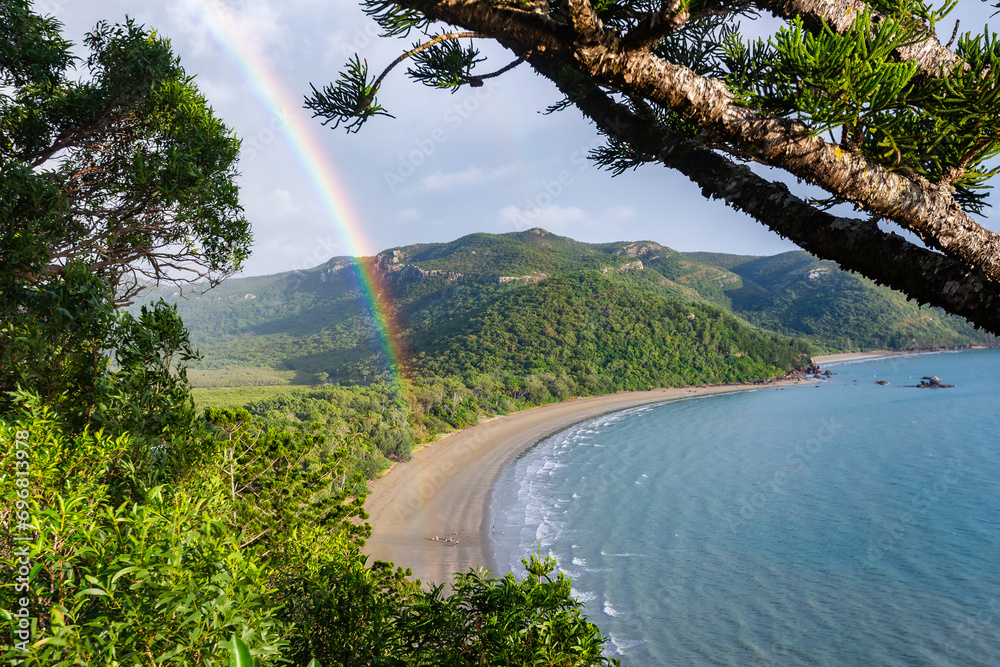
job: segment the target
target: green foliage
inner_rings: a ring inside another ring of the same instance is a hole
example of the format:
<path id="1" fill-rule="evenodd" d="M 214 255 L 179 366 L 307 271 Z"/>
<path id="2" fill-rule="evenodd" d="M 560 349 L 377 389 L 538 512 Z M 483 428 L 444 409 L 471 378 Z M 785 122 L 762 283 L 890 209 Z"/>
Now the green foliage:
<path id="1" fill-rule="evenodd" d="M 918 71 L 914 62 L 898 62 L 893 57 L 893 51 L 917 37 L 914 29 L 890 20 L 873 24 L 870 11 L 858 15 L 849 33 L 842 37 L 826 26 L 818 35 L 806 30 L 798 16 L 788 28 L 781 28 L 773 39 L 773 46 L 750 49 L 734 36 L 730 37 L 729 62 L 732 72 L 729 80 L 734 89 L 747 93 L 747 104 L 786 114 L 794 111 L 811 122 L 811 131 L 818 134 L 843 125 L 853 126 L 863 123 L 875 126 L 879 120 L 899 116 L 911 104 L 903 94 Z"/>
<path id="2" fill-rule="evenodd" d="M 360 548 L 368 534 L 364 480 L 409 457 L 414 436 L 474 422 L 483 414 L 524 404 L 501 393 L 515 388 L 505 379 L 481 373 L 388 385 L 375 380 L 391 368 L 388 360 L 368 357 L 379 330 L 365 318 L 351 275 L 293 276 L 283 287 L 296 303 L 257 301 L 266 313 L 296 320 L 304 301 L 316 325 L 326 303 L 314 284 L 330 279 L 336 300 L 355 305 L 354 319 L 316 330 L 312 350 L 291 339 L 283 350 L 305 353 L 298 370 L 313 372 L 318 389 L 264 396 L 245 409 L 208 408 L 200 421 L 195 418 L 184 364 L 197 358 L 175 307 L 157 300 L 123 313 L 116 308 L 135 294 L 142 276 L 162 279 L 156 264 L 129 263 L 128 254 L 178 246 L 211 282 L 239 266 L 250 239 L 232 181 L 237 142 L 213 116 L 171 53 L 168 43 L 130 21 L 115 27 L 101 22 L 87 37 L 89 81 L 69 82 L 65 70 L 72 60 L 54 20 L 40 18 L 23 2 L 0 6 L 0 84 L 0 191 L 0 490 L 0 602 L 3 630 L 31 636 L 3 647 L 4 662 L 29 665 L 118 665 L 419 664 L 603 664 L 600 633 L 583 619 L 563 576 L 551 581 L 548 563 L 528 582 L 488 580 L 481 572 L 457 577 L 452 597 L 421 591 L 408 572 L 381 562 L 368 567 Z M 330 340 L 349 342 L 359 349 L 339 358 L 370 387 L 330 387 L 328 367 L 308 368 Z M 552 396 L 568 397 L 577 387 L 570 378 L 541 379 Z M 388 12 L 378 18 L 400 29 L 408 18 Z M 96 251 L 92 241 L 114 237 L 121 245 Z M 416 289 L 412 303 L 433 301 L 432 291 Z M 29 628 L 21 628 L 21 608 L 30 612 Z"/>
<path id="3" fill-rule="evenodd" d="M 231 526 L 240 526 L 246 537 L 240 546 L 252 546 L 272 554 L 281 554 L 287 547 L 285 541 L 295 530 L 304 527 L 320 529 L 331 539 L 342 534 L 362 543 L 370 533 L 370 525 L 352 522 L 367 519 L 363 504 L 367 490 L 360 475 L 348 475 L 351 462 L 348 448 L 335 446 L 321 435 L 314 433 L 297 433 L 264 427 L 245 410 L 225 410 L 210 408 L 205 411 L 205 421 L 217 435 L 207 438 L 214 447 L 214 454 L 204 462 L 200 471 L 185 479 L 185 484 L 200 490 L 198 495 L 224 497 Z"/>
<path id="4" fill-rule="evenodd" d="M 460 273 L 464 276 L 483 279 L 501 276 L 519 276 L 543 273 L 548 275 L 583 270 L 600 270 L 607 267 L 616 268 L 632 260 L 627 255 L 614 253 L 626 244 L 588 244 L 537 229 L 500 235 L 481 233 L 471 234 L 447 243 L 414 245 L 399 249 L 405 256 L 405 262 L 415 264 L 424 269 Z"/>
<path id="5" fill-rule="evenodd" d="M 382 115 L 392 117 L 378 103 L 375 97 L 377 91 L 374 78 L 369 79 L 367 62 L 362 62 L 358 56 L 353 56 L 334 84 L 328 84 L 320 90 L 311 84 L 312 94 L 306 98 L 305 107 L 313 111 L 313 117 L 323 117 L 322 125 L 332 122 L 335 129 L 343 123 L 347 132 L 356 132 L 364 122 L 373 116 Z"/>
<path id="6" fill-rule="evenodd" d="M 0 392 L 13 392 L 16 388 L 38 394 L 46 405 L 51 405 L 73 430 L 107 427 L 120 432 L 129 431 L 135 438 L 161 439 L 167 431 L 184 431 L 193 423 L 194 413 L 182 364 L 196 358 L 176 309 L 161 302 L 140 308 L 137 315 L 114 310 L 112 288 L 77 264 L 71 264 L 65 275 L 43 285 L 13 288 L 2 295 L 8 306 L 21 314 L 0 324 Z M 0 414 L 11 409 L 15 400 L 12 394 L 0 394 Z"/>
<path id="7" fill-rule="evenodd" d="M 536 289 L 527 281 L 599 270 L 620 286 L 687 302 L 707 302 L 728 307 L 724 289 L 740 281 L 738 276 L 685 258 L 679 253 L 654 243 L 585 244 L 536 229 L 514 234 L 473 234 L 449 243 L 415 245 L 384 253 L 370 262 L 384 277 L 384 291 L 396 308 L 393 318 L 403 331 L 402 347 L 415 357 L 429 352 L 423 347 L 444 324 L 457 330 L 462 319 L 518 288 Z M 179 309 L 208 363 L 201 365 L 231 375 L 230 367 L 267 367 L 296 370 L 299 384 L 311 384 L 315 373 L 328 372 L 331 383 L 366 384 L 389 370 L 389 363 L 363 297 L 356 287 L 356 269 L 342 258 L 336 258 L 325 266 L 298 274 L 232 281 L 207 295 L 179 302 Z M 405 267 L 439 273 L 415 277 Z M 641 260 L 644 269 L 624 270 Z M 410 375 L 419 376 L 423 371 L 415 367 Z M 514 279 L 501 285 L 500 276 Z"/>
<path id="8" fill-rule="evenodd" d="M 228 407 L 247 404 L 254 415 L 279 428 L 303 431 L 318 422 L 323 435 L 356 453 L 352 471 L 375 477 L 394 460 L 406 460 L 411 445 L 492 416 L 573 396 L 672 384 L 761 380 L 784 372 L 812 349 L 827 351 L 995 344 L 995 340 L 957 318 L 919 309 L 901 296 L 800 252 L 765 258 L 707 253 L 685 255 L 651 242 L 586 244 L 538 230 L 503 235 L 475 234 L 447 243 L 411 245 L 365 260 L 379 273 L 403 335 L 398 340 L 410 354 L 409 379 L 395 385 L 372 379 L 385 376 L 390 368 L 356 282 L 356 265 L 339 257 L 313 271 L 231 281 L 208 294 L 178 303 L 214 370 L 198 371 L 239 383 L 264 381 L 255 370 L 244 380 L 240 364 L 296 369 L 294 382 L 311 385 L 317 373 L 327 373 L 332 384 L 319 391 L 231 389 L 225 392 Z M 808 338 L 814 349 L 746 326 L 746 321 L 780 334 Z M 500 275 L 518 278 L 501 284 Z"/>
<path id="9" fill-rule="evenodd" d="M 380 472 L 389 465 L 389 459 L 408 460 L 413 445 L 407 427 L 410 410 L 405 393 L 398 385 L 376 384 L 369 387 L 326 387 L 273 394 L 269 397 L 248 402 L 245 407 L 251 414 L 267 423 L 269 427 L 287 431 L 322 435 L 330 446 L 349 450 L 356 465 L 368 461 L 375 461 Z"/>
<path id="10" fill-rule="evenodd" d="M 162 439 L 189 428 L 195 419 L 182 364 L 196 357 L 176 310 L 159 302 L 128 315 L 114 310 L 141 290 L 145 280 L 181 282 L 189 271 L 210 282 L 239 269 L 251 243 L 248 223 L 241 216 L 234 170 L 240 141 L 214 115 L 171 51 L 169 42 L 129 20 L 119 26 L 101 22 L 86 37 L 86 60 L 73 58 L 55 20 L 34 15 L 28 2 L 5 3 L 0 31 L 0 80 L 4 85 L 0 100 L 0 311 L 0 415 L 13 409 L 14 390 L 37 394 L 73 430 L 105 427 L 143 439 Z M 85 65 L 88 76 L 80 81 L 69 70 L 76 62 Z"/>
<path id="11" fill-rule="evenodd" d="M 430 87 L 441 88 L 451 88 L 455 93 L 461 85 L 468 83 L 473 76 L 472 71 L 476 64 L 485 60 L 479 57 L 479 50 L 470 45 L 464 48 L 456 41 L 446 41 L 421 50 L 413 56 L 414 66 L 408 69 L 408 75 L 413 79 Z M 415 44 L 414 49 L 418 48 L 421 44 Z"/>
<path id="12" fill-rule="evenodd" d="M 248 402 L 251 398 L 240 398 L 241 395 L 252 396 L 277 392 L 290 389 L 297 375 L 296 371 L 279 371 L 269 368 L 260 368 L 244 367 L 240 368 L 209 370 L 205 368 L 188 369 L 188 375 L 196 403 L 202 406 L 209 405 L 219 405 L 223 407 L 238 407 Z M 206 359 L 203 366 L 209 366 L 212 361 Z"/>
<path id="13" fill-rule="evenodd" d="M 174 304 L 191 331 L 192 341 L 204 354 L 205 362 L 195 368 L 220 371 L 229 378 L 247 368 L 275 367 L 279 374 L 291 370 L 296 384 L 311 384 L 317 372 L 328 372 L 331 382 L 360 381 L 366 373 L 369 381 L 389 368 L 374 323 L 371 318 L 351 267 L 331 272 L 326 266 L 325 270 L 228 281 L 207 293 L 180 300 L 175 292 L 153 292 L 154 299 L 161 295 Z M 263 380 L 249 380 L 253 384 L 264 384 Z M 331 310 L 339 316 L 330 318 Z"/>
<path id="14" fill-rule="evenodd" d="M 54 84 L 73 59 L 69 52 L 70 43 L 61 37 L 60 31 L 61 25 L 51 16 L 42 16 L 33 12 L 29 0 L 11 0 L 0 5 L 0 24 L 8 28 L 7 39 L 0 40 L 0 79 L 5 86 L 11 85 L 18 87 L 33 85 L 41 87 Z"/>
<path id="15" fill-rule="evenodd" d="M 556 562 L 548 557 L 543 562 L 532 556 L 524 561 L 530 575 L 520 582 L 509 574 L 497 580 L 481 569 L 454 576 L 451 595 L 445 596 L 441 585 L 427 592 L 415 587 L 399 587 L 405 573 L 379 561 L 366 568 L 364 555 L 347 549 L 305 574 L 297 572 L 290 579 L 286 614 L 300 632 L 293 641 L 293 660 L 300 665 L 311 655 L 326 665 L 360 666 L 445 665 L 615 665 L 619 662 L 602 657 L 603 639 L 597 628 L 582 616 L 583 605 L 570 595 L 570 581 L 562 574 L 552 577 Z"/>
<path id="16" fill-rule="evenodd" d="M 933 182 L 944 181 L 956 186 L 955 198 L 968 210 L 982 212 L 987 181 L 999 171 L 985 162 L 1000 153 L 997 112 L 1000 107 L 996 68 L 1000 63 L 1000 48 L 995 34 L 962 37 L 957 52 L 967 65 L 936 79 L 921 78 L 913 61 L 899 62 L 893 51 L 923 38 L 925 27 L 910 16 L 919 7 L 932 26 L 955 6 L 952 2 L 935 12 L 918 2 L 905 2 L 893 8 L 890 16 L 875 22 L 870 11 L 860 13 L 847 33 L 839 36 L 827 26 L 818 31 L 808 30 L 798 16 L 770 40 L 747 45 L 736 33 L 725 36 L 727 81 L 745 105 L 807 121 L 811 133 L 841 130 L 843 149 L 858 148 L 864 156 L 893 170 L 916 174 Z"/>
<path id="17" fill-rule="evenodd" d="M 21 607 L 13 601 L 25 596 L 31 603 L 33 637 L 27 655 L 13 646 L 6 647 L 5 659 L 23 658 L 25 665 L 123 664 L 216 665 L 227 653 L 224 638 L 235 632 L 254 643 L 270 665 L 283 646 L 271 596 L 269 571 L 237 546 L 232 529 L 212 517 L 216 511 L 204 500 L 158 486 L 144 491 L 141 503 L 123 498 L 135 469 L 135 448 L 126 435 L 115 437 L 85 433 L 73 437 L 64 433 L 48 411 L 42 410 L 15 423 L 0 423 L 0 476 L 4 478 L 3 524 L 14 529 L 16 512 L 26 511 L 29 525 L 4 532 L 0 542 L 0 568 L 5 574 L 0 592 L 5 625 L 18 623 L 10 611 Z M 15 550 L 26 543 L 30 548 L 27 558 L 32 564 L 28 591 L 14 589 L 19 556 Z M 19 497 L 13 483 L 19 461 L 28 461 L 28 500 Z M 18 432 L 22 433 L 26 448 L 13 446 Z M 32 535 L 30 542 L 17 542 L 14 535 Z"/>
<path id="18" fill-rule="evenodd" d="M 571 596 L 569 580 L 561 572 L 553 579 L 551 575 L 556 566 L 555 560 L 548 556 L 542 561 L 532 555 L 522 561 L 529 574 L 519 583 L 511 573 L 499 579 L 490 579 L 482 569 L 455 576 L 452 585 L 453 593 L 446 599 L 440 599 L 441 588 L 434 590 L 409 619 L 422 633 L 432 628 L 441 634 L 430 660 L 415 664 L 498 665 L 618 665 L 619 661 L 603 657 L 604 640 L 596 626 L 586 620 L 582 613 L 583 605 Z M 446 622 L 435 622 L 434 615 L 421 613 L 439 606 L 443 608 L 438 613 Z"/>
<path id="19" fill-rule="evenodd" d="M 596 628 L 582 617 L 582 605 L 571 597 L 569 582 L 561 573 L 553 580 L 554 561 L 525 561 L 531 576 L 518 583 L 512 575 L 492 580 L 479 570 L 456 576 L 448 597 L 440 586 L 428 592 L 406 579 L 411 573 L 379 561 L 369 566 L 359 547 L 366 533 L 353 519 L 363 519 L 362 497 L 317 494 L 327 476 L 314 454 L 316 440 L 254 429 L 248 412 L 209 410 L 206 417 L 214 432 L 203 434 L 197 447 L 204 455 L 184 471 L 174 466 L 171 485 L 143 486 L 135 462 L 143 458 L 127 435 L 65 434 L 48 409 L 41 408 L 14 423 L 0 423 L 0 476 L 5 490 L 0 518 L 4 525 L 31 524 L 0 535 L 0 600 L 7 629 L 16 628 L 20 597 L 29 598 L 33 637 L 25 651 L 10 645 L 4 659 L 24 659 L 26 665 L 117 664 L 211 665 L 223 664 L 426 665 L 532 664 L 557 665 L 616 664 L 601 657 L 603 640 Z M 28 559 L 32 564 L 27 590 L 16 590 L 21 544 L 14 536 L 32 534 Z M 30 460 L 30 493 L 21 503 L 13 480 L 22 460 Z"/>
<path id="20" fill-rule="evenodd" d="M 384 31 L 385 36 L 407 36 L 411 30 L 423 30 L 433 22 L 416 10 L 402 8 L 393 2 L 382 0 L 363 0 L 362 5 L 366 14 L 375 20 Z"/>
<path id="21" fill-rule="evenodd" d="M 816 6 L 797 17 L 787 7 L 775 15 L 790 17 L 771 39 L 747 44 L 740 32 L 739 17 L 757 17 L 758 5 L 746 0 L 680 2 L 670 6 L 644 0 L 603 0 L 591 3 L 607 35 L 617 34 L 622 48 L 649 49 L 650 54 L 707 78 L 725 80 L 738 102 L 768 115 L 778 115 L 802 121 L 801 130 L 814 134 L 840 132 L 839 148 L 919 182 L 940 183 L 966 211 L 981 213 L 985 206 L 989 179 L 999 172 L 990 160 L 1000 153 L 1000 52 L 989 28 L 980 36 L 965 35 L 958 43 L 958 63 L 941 72 L 920 72 L 917 55 L 899 56 L 899 49 L 937 38 L 935 28 L 957 6 L 957 0 L 945 0 L 939 8 L 919 0 L 877 0 L 859 8 L 849 29 L 839 35 L 821 15 L 842 10 Z M 434 21 L 422 11 L 382 0 L 363 0 L 365 11 L 379 22 L 387 36 L 407 35 L 415 29 L 424 43 L 400 55 L 371 86 L 357 76 L 357 55 L 336 85 L 314 95 L 308 102 L 317 115 L 353 131 L 376 111 L 367 104 L 384 75 L 408 57 L 419 59 L 410 76 L 425 84 L 454 90 L 464 84 L 481 85 L 472 68 L 482 60 L 472 45 L 464 49 L 455 42 L 430 45 L 443 37 L 432 30 Z M 735 136 L 721 141 L 709 125 L 657 103 L 655 94 L 612 84 L 637 115 L 689 138 L 699 137 L 739 159 L 757 160 L 755 147 Z M 590 156 L 617 174 L 655 160 L 660 143 L 633 136 L 631 142 L 612 137 Z M 539 21 L 569 48 L 575 31 L 564 23 L 573 11 L 557 3 L 518 0 L 498 4 L 498 11 L 523 12 Z M 598 87 L 585 68 L 562 62 L 558 78 L 567 97 L 549 110 L 564 109 Z M 658 31 L 658 24 L 681 17 L 680 25 Z M 821 207 L 843 201 L 836 197 L 812 203 Z M 521 44 L 518 54 L 531 54 L 531 46 Z M 921 47 L 918 51 L 930 56 L 938 49 Z M 848 199 L 842 187 L 826 185 Z"/>
<path id="22" fill-rule="evenodd" d="M 705 261 L 718 262 L 741 277 L 741 283 L 732 285 L 725 293 L 737 314 L 758 326 L 788 335 L 805 337 L 826 351 L 851 351 L 881 349 L 899 350 L 998 344 L 996 337 L 975 329 L 970 323 L 936 309 L 921 308 L 898 293 L 856 275 L 840 271 L 833 262 L 818 260 L 802 250 L 764 258 L 744 258 L 750 261 L 732 262 L 727 259 L 700 255 Z"/>
<path id="23" fill-rule="evenodd" d="M 567 381 L 577 395 L 669 384 L 763 379 L 786 369 L 761 348 L 760 367 L 750 362 L 755 343 L 745 348 L 745 336 L 770 336 L 723 317 L 729 311 L 759 327 L 785 335 L 806 337 L 822 350 L 858 349 L 928 347 L 996 343 L 961 319 L 919 309 L 899 295 L 800 252 L 768 258 L 699 253 L 685 255 L 651 242 L 588 244 L 536 230 L 504 235 L 474 234 L 447 243 L 421 244 L 388 251 L 366 261 L 379 276 L 401 334 L 396 340 L 410 361 L 408 393 L 414 440 L 426 440 L 443 431 L 564 395 Z M 240 367 L 295 369 L 294 383 L 311 384 L 316 373 L 328 373 L 331 384 L 364 386 L 388 374 L 390 364 L 361 293 L 356 288 L 356 268 L 341 257 L 326 265 L 296 274 L 233 280 L 207 295 L 180 302 L 178 307 L 215 374 L 241 384 Z M 473 376 L 490 379 L 491 391 L 474 388 Z M 594 300 L 593 280 L 609 281 Z M 702 327 L 710 327 L 709 346 L 701 347 Z M 298 420 L 306 424 L 309 410 L 294 408 Z M 670 351 L 664 335 L 675 328 Z M 818 281 L 806 276 L 819 268 Z"/>
<path id="24" fill-rule="evenodd" d="M 234 635 L 231 641 L 232 647 L 232 667 L 255 667 L 255 665 L 259 665 L 259 661 L 254 659 L 247 645 L 238 637 Z"/>
<path id="25" fill-rule="evenodd" d="M 769 379 L 799 366 L 809 352 L 805 346 L 755 332 L 736 319 L 710 307 L 671 301 L 651 292 L 623 286 L 600 274 L 586 273 L 564 278 L 554 278 L 506 292 L 500 299 L 464 317 L 453 318 L 460 326 L 440 325 L 428 329 L 419 343 L 425 355 L 418 359 L 423 368 L 440 375 L 462 375 L 468 371 L 510 373 L 517 376 L 560 374 L 582 384 L 590 376 L 598 377 L 598 391 L 731 382 L 749 382 Z M 537 398 L 545 394 L 537 382 L 534 389 L 526 382 L 525 391 Z"/>
<path id="26" fill-rule="evenodd" d="M 235 181 L 239 142 L 215 116 L 171 51 L 169 42 L 129 20 L 121 25 L 98 24 L 84 39 L 89 52 L 83 62 L 90 77 L 78 81 L 69 68 L 78 61 L 69 53 L 69 44 L 58 35 L 59 23 L 33 14 L 28 4 L 20 1 L 3 5 L 11 21 L 0 22 L 0 79 L 5 87 L 0 99 L 0 168 L 4 173 L 3 242 L 0 252 L 16 264 L 4 266 L 3 285 L 42 283 L 60 274 L 68 262 L 77 261 L 116 287 L 116 301 L 129 301 L 147 281 L 188 282 L 187 273 L 212 282 L 239 269 L 251 243 L 248 221 L 242 218 Z"/>
<path id="27" fill-rule="evenodd" d="M 404 579 L 407 573 L 381 561 L 367 567 L 365 556 L 352 546 L 341 544 L 327 551 L 322 558 L 307 562 L 296 562 L 294 568 L 284 573 L 282 596 L 288 601 L 283 610 L 284 617 L 296 628 L 288 654 L 295 664 L 304 664 L 312 658 L 327 666 L 408 665 L 404 657 L 412 648 L 407 646 L 401 634 L 398 619 L 412 597 L 421 597 L 419 586 Z"/>

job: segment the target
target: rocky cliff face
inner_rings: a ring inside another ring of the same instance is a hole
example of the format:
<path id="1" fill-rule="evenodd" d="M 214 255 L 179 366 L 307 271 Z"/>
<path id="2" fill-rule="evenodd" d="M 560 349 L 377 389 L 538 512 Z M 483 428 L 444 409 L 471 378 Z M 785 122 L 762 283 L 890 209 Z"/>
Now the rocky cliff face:
<path id="1" fill-rule="evenodd" d="M 464 277 L 462 273 L 438 270 L 426 270 L 414 265 L 405 262 L 408 256 L 405 252 L 398 250 L 393 250 L 378 254 L 375 258 L 375 267 L 382 277 L 390 282 L 400 283 L 419 280 L 431 276 L 443 276 L 450 280 L 458 279 Z"/>
<path id="2" fill-rule="evenodd" d="M 614 254 L 623 255 L 630 257 L 643 257 L 663 252 L 664 248 L 662 245 L 652 242 L 640 242 L 629 244 L 620 249 L 615 251 Z M 651 259 L 656 259 L 656 256 Z"/>
<path id="3" fill-rule="evenodd" d="M 523 282 L 527 284 L 535 283 L 548 278 L 548 274 L 543 273 L 520 276 L 501 276 L 497 278 L 497 284 L 504 284 L 512 282 Z"/>
<path id="4" fill-rule="evenodd" d="M 617 267 L 605 267 L 602 271 L 602 273 L 607 274 L 616 272 L 623 272 L 635 270 L 643 270 L 644 266 L 641 260 L 627 263 Z"/>

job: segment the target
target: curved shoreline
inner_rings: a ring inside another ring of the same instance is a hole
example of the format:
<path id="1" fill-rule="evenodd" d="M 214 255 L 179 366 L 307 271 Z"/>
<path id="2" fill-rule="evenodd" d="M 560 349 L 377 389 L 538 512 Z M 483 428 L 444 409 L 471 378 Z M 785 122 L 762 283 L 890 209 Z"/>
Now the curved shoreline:
<path id="1" fill-rule="evenodd" d="M 637 406 L 696 396 L 812 384 L 799 380 L 782 380 L 773 383 L 660 389 L 575 399 L 522 411 L 483 422 L 443 438 L 415 452 L 413 460 L 403 465 L 397 465 L 381 478 L 370 482 L 371 492 L 365 504 L 373 531 L 363 550 L 373 559 L 390 561 L 413 570 L 413 575 L 425 584 L 450 582 L 454 573 L 481 566 L 498 575 L 488 521 L 493 485 L 504 468 L 522 451 L 552 434 L 588 418 Z"/>
<path id="2" fill-rule="evenodd" d="M 820 366 L 830 364 L 871 359 L 892 356 L 919 354 L 927 353 L 923 351 L 910 352 L 906 351 L 872 351 L 870 352 L 842 353 L 826 355 L 820 355 L 812 357 L 814 363 Z"/>
<path id="3" fill-rule="evenodd" d="M 697 396 L 742 391 L 812 385 L 809 380 L 783 380 L 762 384 L 670 388 L 573 399 L 490 419 L 417 449 L 411 462 L 393 467 L 386 475 L 370 483 L 370 492 L 365 505 L 373 531 L 363 551 L 374 559 L 390 561 L 413 570 L 413 576 L 425 583 L 449 584 L 454 573 L 481 566 L 499 575 L 490 536 L 489 507 L 493 487 L 502 470 L 521 452 L 554 433 L 592 417 L 637 406 Z M 913 352 L 877 351 L 814 356 L 813 363 L 822 365 L 897 355 L 928 353 L 924 350 Z M 449 537 L 457 538 L 457 542 L 445 541 Z"/>

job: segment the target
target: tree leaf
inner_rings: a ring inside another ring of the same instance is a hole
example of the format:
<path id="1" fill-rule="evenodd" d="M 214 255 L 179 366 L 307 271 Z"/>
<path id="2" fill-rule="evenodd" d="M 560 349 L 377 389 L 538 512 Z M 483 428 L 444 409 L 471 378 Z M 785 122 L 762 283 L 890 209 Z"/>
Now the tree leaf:
<path id="1" fill-rule="evenodd" d="M 248 647 L 238 636 L 234 635 L 232 639 L 232 656 L 231 667 L 254 667 L 254 661 Z"/>

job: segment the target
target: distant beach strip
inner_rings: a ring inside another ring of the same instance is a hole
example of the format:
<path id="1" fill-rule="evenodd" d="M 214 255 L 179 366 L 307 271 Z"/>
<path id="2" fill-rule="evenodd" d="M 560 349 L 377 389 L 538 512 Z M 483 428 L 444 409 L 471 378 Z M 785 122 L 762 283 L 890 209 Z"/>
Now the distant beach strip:
<path id="1" fill-rule="evenodd" d="M 780 380 L 773 383 L 660 389 L 575 399 L 523 411 L 486 421 L 443 438 L 416 451 L 412 461 L 396 466 L 381 478 L 370 482 L 371 493 L 365 502 L 373 532 L 364 549 L 371 559 L 390 561 L 413 570 L 413 576 L 425 584 L 450 582 L 453 573 L 484 567 L 498 576 L 488 521 L 492 487 L 503 469 L 522 451 L 552 434 L 589 418 L 646 404 L 721 393 L 812 385 L 808 380 Z M 817 364 L 882 356 L 885 352 L 813 357 Z"/>

